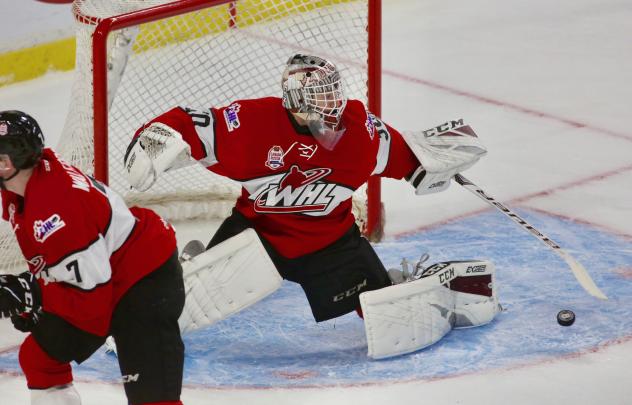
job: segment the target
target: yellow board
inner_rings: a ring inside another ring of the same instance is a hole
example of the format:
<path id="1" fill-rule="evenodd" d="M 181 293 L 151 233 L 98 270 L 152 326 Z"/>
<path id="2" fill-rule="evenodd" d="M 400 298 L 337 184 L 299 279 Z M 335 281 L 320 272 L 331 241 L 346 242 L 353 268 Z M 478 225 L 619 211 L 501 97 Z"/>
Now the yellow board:
<path id="1" fill-rule="evenodd" d="M 231 19 L 228 4 L 217 7 L 143 25 L 134 47 L 134 52 L 140 53 L 150 48 L 155 48 L 220 32 L 230 29 Z M 49 71 L 67 71 L 75 68 L 75 38 L 67 38 L 5 53 L 0 55 L 0 87 L 14 83 L 33 79 L 43 75 Z M 305 0 L 241 0 L 236 2 L 237 7 L 233 24 L 240 28 L 254 24 L 259 21 L 285 17 L 294 13 L 311 11 L 318 8 L 336 4 L 353 2 L 357 0 L 320 0 L 305 4 Z M 161 39 L 157 42 L 152 40 L 153 36 Z M 159 30 L 161 35 L 155 36 Z"/>
<path id="2" fill-rule="evenodd" d="M 0 55 L 0 86 L 4 86 L 9 84 L 33 79 L 42 75 L 49 71 L 65 71 L 73 69 L 75 64 L 75 38 L 68 38 L 60 40 L 42 44 L 31 47 L 5 53 Z"/>

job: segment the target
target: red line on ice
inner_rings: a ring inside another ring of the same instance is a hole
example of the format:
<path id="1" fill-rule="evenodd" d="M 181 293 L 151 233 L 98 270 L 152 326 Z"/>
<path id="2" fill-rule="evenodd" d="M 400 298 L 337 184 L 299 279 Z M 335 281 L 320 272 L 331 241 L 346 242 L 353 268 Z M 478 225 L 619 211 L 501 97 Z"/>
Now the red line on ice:
<path id="1" fill-rule="evenodd" d="M 557 192 L 564 191 L 576 187 L 582 186 L 591 182 L 603 180 L 608 178 L 625 172 L 632 171 L 632 165 L 622 167 L 594 175 L 586 178 L 575 180 L 568 183 L 553 187 L 545 190 L 524 195 L 525 196 L 516 197 L 506 202 L 500 201 L 507 204 L 510 209 L 514 206 L 522 204 L 534 198 L 551 195 Z M 430 230 L 454 221 L 471 217 L 493 209 L 490 207 L 464 213 L 438 222 L 429 224 L 407 231 L 395 234 L 394 237 L 400 237 L 423 231 Z M 571 220 L 575 222 L 583 223 L 601 228 L 607 231 L 621 236 L 627 238 L 632 238 L 632 235 L 608 228 L 608 227 L 597 223 L 566 217 L 560 214 L 554 213 L 545 210 L 528 207 L 529 209 L 545 213 L 554 216 Z M 485 190 L 494 197 L 494 193 L 486 189 Z"/>
<path id="2" fill-rule="evenodd" d="M 498 106 L 529 115 L 551 120 L 565 124 L 575 128 L 583 128 L 616 138 L 632 141 L 632 134 L 621 133 L 611 130 L 599 127 L 575 120 L 561 117 L 546 112 L 540 111 L 508 102 L 491 98 L 451 87 L 431 81 L 414 77 L 401 73 L 389 70 L 383 70 L 383 75 L 391 76 L 406 81 L 419 84 L 453 94 L 475 100 L 482 103 Z"/>

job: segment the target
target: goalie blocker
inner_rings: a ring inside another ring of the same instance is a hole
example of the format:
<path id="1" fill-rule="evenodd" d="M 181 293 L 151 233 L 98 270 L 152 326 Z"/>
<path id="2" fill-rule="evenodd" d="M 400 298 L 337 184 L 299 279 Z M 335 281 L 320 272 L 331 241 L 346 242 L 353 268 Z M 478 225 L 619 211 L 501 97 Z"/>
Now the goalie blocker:
<path id="1" fill-rule="evenodd" d="M 415 187 L 417 195 L 440 192 L 448 188 L 454 176 L 468 169 L 488 152 L 482 144 L 472 128 L 460 119 L 450 121 L 431 129 L 419 132 L 410 132 L 402 133 L 404 139 L 421 164 L 407 179 Z"/>
<path id="2" fill-rule="evenodd" d="M 454 261 L 438 263 L 429 267 L 422 273 L 420 278 L 377 290 L 365 292 L 359 296 L 363 313 L 368 347 L 368 356 L 375 359 L 385 358 L 408 353 L 421 349 L 437 342 L 453 328 L 473 327 L 489 323 L 500 310 L 494 284 L 494 265 L 488 261 Z"/>

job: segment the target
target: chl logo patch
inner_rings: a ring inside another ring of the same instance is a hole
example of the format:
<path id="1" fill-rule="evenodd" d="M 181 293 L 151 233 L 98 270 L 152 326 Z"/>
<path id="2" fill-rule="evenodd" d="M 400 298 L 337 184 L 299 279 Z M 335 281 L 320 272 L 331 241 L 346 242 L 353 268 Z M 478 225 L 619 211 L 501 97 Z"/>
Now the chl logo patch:
<path id="1" fill-rule="evenodd" d="M 240 110 L 240 104 L 236 103 L 233 103 L 226 108 L 223 113 L 227 126 L 229 132 L 231 132 L 235 129 L 240 127 L 240 123 L 238 113 Z"/>
<path id="2" fill-rule="evenodd" d="M 365 123 L 365 125 L 371 140 L 375 137 L 374 136 L 375 127 L 373 119 L 375 118 L 375 116 L 367 111 L 367 119 Z"/>
<path id="3" fill-rule="evenodd" d="M 65 223 L 58 214 L 54 214 L 44 221 L 36 220 L 33 225 L 34 229 L 34 236 L 36 241 L 42 243 L 53 234 L 61 229 L 66 225 Z"/>

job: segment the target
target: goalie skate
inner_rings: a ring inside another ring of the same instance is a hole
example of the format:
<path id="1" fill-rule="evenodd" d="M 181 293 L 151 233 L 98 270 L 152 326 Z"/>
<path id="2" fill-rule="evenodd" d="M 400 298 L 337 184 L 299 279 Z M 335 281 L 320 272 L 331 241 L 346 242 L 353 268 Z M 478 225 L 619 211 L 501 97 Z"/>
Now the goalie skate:
<path id="1" fill-rule="evenodd" d="M 190 260 L 202 253 L 206 250 L 205 246 L 201 241 L 197 240 L 191 240 L 186 244 L 181 253 L 179 257 L 179 262 L 182 263 Z"/>

